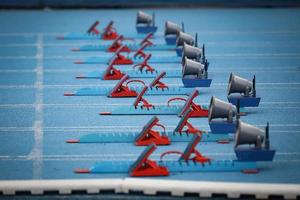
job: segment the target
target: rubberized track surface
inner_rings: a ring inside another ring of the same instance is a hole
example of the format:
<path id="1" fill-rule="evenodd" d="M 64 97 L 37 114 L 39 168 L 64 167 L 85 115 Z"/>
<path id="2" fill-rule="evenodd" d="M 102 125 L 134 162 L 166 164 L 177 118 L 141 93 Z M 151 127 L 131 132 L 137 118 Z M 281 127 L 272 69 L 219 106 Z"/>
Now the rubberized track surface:
<path id="1" fill-rule="evenodd" d="M 76 65 L 72 62 L 77 59 L 96 55 L 92 52 L 72 52 L 68 49 L 92 42 L 84 41 L 56 41 L 54 36 L 66 32 L 83 32 L 94 20 L 99 19 L 103 27 L 111 19 L 115 21 L 117 29 L 125 34 L 134 32 L 134 26 L 136 10 L 84 10 L 80 11 L 1 11 L 0 16 L 1 21 L 0 46 L 0 179 L 49 179 L 126 177 L 126 174 L 92 175 L 73 174 L 73 169 L 79 167 L 91 167 L 95 162 L 103 160 L 135 160 L 144 148 L 136 147 L 131 144 L 65 144 L 65 140 L 82 134 L 101 131 L 124 130 L 139 130 L 152 116 L 98 116 L 99 112 L 120 104 L 132 104 L 134 99 L 110 99 L 102 97 L 64 97 L 63 93 L 87 85 L 105 85 L 115 83 L 96 80 L 77 80 L 73 78 L 78 74 L 91 71 L 104 66 L 98 65 Z M 189 180 L 282 183 L 300 183 L 300 148 L 298 142 L 300 138 L 300 30 L 300 13 L 298 9 L 193 9 L 182 10 L 168 9 L 156 10 L 157 21 L 160 32 L 166 19 L 178 22 L 185 21 L 186 32 L 198 32 L 200 43 L 205 42 L 207 49 L 207 57 L 211 63 L 208 74 L 213 78 L 211 89 L 200 89 L 201 96 L 196 101 L 207 105 L 212 95 L 225 99 L 227 83 L 230 72 L 249 78 L 256 73 L 257 81 L 257 93 L 263 98 L 260 107 L 248 109 L 250 114 L 242 118 L 246 122 L 263 127 L 269 121 L 271 143 L 278 151 L 273 163 L 261 164 L 261 173 L 252 175 L 239 173 L 192 173 L 174 174 L 164 179 L 176 179 Z M 209 157 L 217 159 L 234 159 L 233 144 L 220 145 L 207 143 L 198 145 L 198 149 Z M 186 143 L 175 143 L 167 147 L 159 147 L 151 158 L 158 159 L 160 154 L 167 150 L 184 150 Z M 160 116 L 161 121 L 169 129 L 173 129 L 179 120 L 176 116 Z M 193 119 L 192 122 L 201 129 L 209 130 L 207 119 Z M 146 97 L 153 103 L 167 102 L 168 96 L 161 97 Z M 166 79 L 166 83 L 181 84 L 180 79 Z M 175 66 L 165 65 L 169 69 Z M 151 78 L 144 81 L 150 82 Z"/>

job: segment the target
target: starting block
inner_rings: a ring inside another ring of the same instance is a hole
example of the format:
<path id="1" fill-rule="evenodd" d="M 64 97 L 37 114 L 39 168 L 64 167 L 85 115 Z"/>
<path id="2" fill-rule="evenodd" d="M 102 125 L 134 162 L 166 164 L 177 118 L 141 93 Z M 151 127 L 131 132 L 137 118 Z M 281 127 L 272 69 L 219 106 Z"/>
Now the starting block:
<path id="1" fill-rule="evenodd" d="M 113 63 L 117 65 L 127 65 L 138 64 L 144 61 L 144 59 L 146 55 L 141 49 L 146 47 L 142 46 L 134 55 L 130 55 L 131 50 L 127 47 L 123 45 L 118 48 L 118 49 L 115 53 L 115 55 L 107 57 L 108 56 L 98 57 L 90 57 L 83 60 L 79 60 L 74 62 L 76 64 L 105 64 L 109 63 L 113 58 Z M 151 57 L 151 59 L 149 59 L 149 63 L 181 63 L 181 58 L 176 56 L 162 56 L 158 57 Z M 127 56 L 121 54 L 125 52 L 126 52 Z"/>
<path id="2" fill-rule="evenodd" d="M 57 39 L 62 40 L 101 40 L 99 39 L 106 40 L 113 40 L 117 38 L 118 36 L 116 29 L 113 26 L 114 22 L 112 21 L 110 21 L 108 25 L 103 29 L 103 33 L 99 33 L 101 32 L 97 29 L 97 27 L 100 23 L 99 21 L 95 21 L 90 27 L 87 31 L 86 33 L 69 33 L 62 36 L 58 36 Z"/>
<path id="3" fill-rule="evenodd" d="M 215 134 L 200 130 L 196 128 L 188 121 L 191 116 L 192 109 L 188 109 L 184 114 L 180 120 L 176 128 L 172 131 L 167 131 L 164 125 L 160 124 L 158 117 L 154 116 L 151 119 L 143 128 L 140 132 L 128 132 L 120 131 L 116 132 L 87 134 L 82 136 L 78 139 L 73 139 L 65 141 L 68 143 L 134 143 L 138 146 L 145 146 L 149 145 L 153 143 L 157 145 L 168 145 L 172 142 L 186 142 L 190 141 L 194 134 L 201 133 L 202 137 L 201 141 L 206 142 L 216 142 L 222 144 L 229 143 L 232 139 L 231 135 L 227 134 Z M 162 129 L 162 132 L 154 128 L 158 127 Z"/>
<path id="4" fill-rule="evenodd" d="M 151 54 L 147 54 L 142 62 L 137 64 L 133 65 L 133 69 L 117 69 L 114 65 L 114 59 L 111 59 L 110 64 L 109 62 L 108 66 L 105 71 L 103 71 L 99 70 L 90 72 L 84 75 L 80 75 L 75 78 L 82 79 L 92 79 L 113 80 L 120 80 L 123 76 L 127 75 L 132 78 L 154 78 L 158 76 L 161 72 L 157 70 L 148 63 L 148 61 L 151 57 Z M 173 70 L 168 70 L 166 76 L 166 77 L 171 78 L 180 78 L 182 75 L 182 70 L 180 69 L 175 69 Z"/>
<path id="5" fill-rule="evenodd" d="M 146 84 L 142 80 L 136 79 L 129 79 L 129 75 L 124 75 L 118 83 L 113 87 L 106 86 L 98 87 L 87 87 L 79 89 L 72 93 L 65 93 L 64 96 L 106 96 L 114 98 L 132 97 L 136 97 Z M 157 76 L 149 85 L 149 89 L 146 91 L 145 95 L 187 95 L 193 92 L 194 88 L 189 88 L 177 86 L 169 86 L 160 80 L 167 74 L 163 72 Z M 142 87 L 135 85 L 129 86 L 130 83 L 141 83 Z"/>
<path id="6" fill-rule="evenodd" d="M 110 112 L 101 112 L 100 115 L 178 115 L 180 118 L 186 110 L 191 107 L 192 108 L 192 112 L 191 117 L 207 117 L 208 115 L 208 109 L 207 107 L 198 105 L 193 102 L 193 99 L 199 95 L 199 94 L 198 90 L 194 90 L 189 96 L 187 99 L 183 98 L 177 98 L 179 97 L 169 99 L 167 103 L 167 105 L 154 105 L 150 103 L 145 99 L 144 100 L 143 96 L 149 88 L 146 85 L 139 94 L 136 99 L 133 105 L 131 106 L 120 106 L 114 109 Z M 170 103 L 174 101 L 185 101 L 185 105 L 171 105 Z"/>
<path id="7" fill-rule="evenodd" d="M 118 36 L 114 41 L 112 44 L 89 45 L 85 45 L 78 48 L 75 48 L 71 50 L 74 51 L 94 51 L 115 52 L 119 47 L 123 45 L 127 48 L 132 52 L 138 51 L 142 48 L 143 50 L 152 51 L 173 51 L 177 50 L 175 45 L 163 44 L 154 44 L 149 40 L 153 37 L 153 33 L 148 33 L 145 37 L 140 43 L 136 43 L 134 39 L 126 38 L 122 35 Z M 124 41 L 128 41 L 129 40 L 133 42 L 123 44 Z"/>
<path id="8" fill-rule="evenodd" d="M 195 134 L 183 153 L 179 151 L 168 151 L 161 154 L 159 161 L 149 160 L 148 158 L 157 148 L 155 144 L 152 144 L 147 147 L 137 159 L 136 161 L 109 161 L 99 162 L 90 168 L 86 169 L 77 169 L 73 172 L 78 173 L 127 173 L 131 176 L 135 177 L 158 176 L 167 176 L 172 173 L 195 172 L 231 172 L 235 171 L 240 172 L 254 171 L 257 170 L 256 162 L 244 162 L 236 160 L 214 160 L 206 157 L 201 154 L 196 148 L 197 144 L 201 141 L 201 134 Z M 176 160 L 163 161 L 164 156 L 169 154 L 179 154 L 180 158 Z"/>

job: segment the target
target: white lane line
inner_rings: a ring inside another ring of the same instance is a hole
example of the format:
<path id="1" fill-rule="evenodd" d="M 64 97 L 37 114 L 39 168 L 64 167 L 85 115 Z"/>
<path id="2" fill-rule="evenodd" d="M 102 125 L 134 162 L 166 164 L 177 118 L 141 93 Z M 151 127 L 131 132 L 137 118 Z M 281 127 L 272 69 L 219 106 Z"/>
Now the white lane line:
<path id="1" fill-rule="evenodd" d="M 43 36 L 42 34 L 38 34 L 37 39 L 37 56 L 36 80 L 35 86 L 36 90 L 35 115 L 34 130 L 34 138 L 35 142 L 32 151 L 29 156 L 33 159 L 33 179 L 41 179 L 42 177 L 42 168 L 43 163 L 42 159 L 43 153 L 43 102 L 43 90 L 44 72 L 43 65 L 44 65 L 43 61 L 44 57 Z"/>
<path id="2" fill-rule="evenodd" d="M 210 70 L 210 73 L 225 73 L 234 71 L 240 73 L 249 73 L 250 70 L 253 74 L 253 72 L 268 73 L 284 73 L 299 72 L 300 74 L 300 67 L 297 69 L 285 70 L 287 69 L 282 70 L 278 69 L 279 70 L 274 70 L 274 68 L 269 68 L 268 70 L 258 69 L 253 68 L 245 69 L 244 68 L 241 70 L 237 68 L 235 69 L 221 69 L 223 70 L 214 69 Z M 92 69 L 56 69 L 44 70 L 44 73 L 69 73 L 73 72 L 82 73 L 87 73 L 93 71 L 105 72 L 104 68 L 103 66 L 103 70 L 97 70 L 100 69 L 95 67 L 94 70 Z M 0 73 L 35 73 L 36 71 L 37 70 L 33 70 L 27 69 L 29 70 L 23 69 L 5 69 L 1 70 L 0 68 Z M 168 75 L 168 71 L 174 70 L 174 68 L 164 68 L 159 70 L 160 71 L 166 71 Z M 120 70 L 126 72 L 132 71 L 127 69 L 125 70 Z"/>
<path id="3" fill-rule="evenodd" d="M 112 103 L 98 104 L 92 103 L 68 104 L 55 103 L 53 104 L 41 104 L 42 106 L 51 107 L 60 107 L 79 108 L 85 108 L 90 107 L 88 108 L 99 107 L 118 106 L 129 106 L 133 104 L 131 103 Z M 285 105 L 284 107 L 278 108 L 277 107 L 273 109 L 280 109 L 289 108 L 287 109 L 294 108 L 300 108 L 300 102 L 261 102 L 260 105 L 268 105 L 272 106 L 277 105 Z M 23 108 L 21 107 L 29 108 L 34 107 L 37 105 L 35 104 L 0 104 L 0 108 Z M 267 106 L 260 106 L 258 107 L 250 107 L 246 109 L 254 109 L 267 108 L 271 108 Z M 156 105 L 165 105 L 165 103 L 157 102 L 152 102 Z M 208 102 L 196 102 L 202 105 L 208 105 Z M 175 103 L 171 105 L 183 105 L 180 103 Z M 294 106 L 286 106 L 289 104 L 296 105 Z M 295 106 L 298 104 L 299 104 L 299 106 Z"/>
<path id="4" fill-rule="evenodd" d="M 250 30 L 244 31 L 239 30 L 235 31 L 233 30 L 227 31 L 229 30 L 224 31 L 220 30 L 205 30 L 201 30 L 197 29 L 195 30 L 191 29 L 190 32 L 201 32 L 201 34 L 211 34 L 215 35 L 232 34 L 251 34 L 255 35 L 264 34 L 288 34 L 295 35 L 300 34 L 300 31 L 295 30 L 295 32 L 293 31 L 285 30 L 281 31 L 277 30 L 272 31 L 268 30 L 262 30 L 248 31 Z"/>
<path id="5" fill-rule="evenodd" d="M 133 131 L 138 130 L 140 130 L 142 126 L 138 126 L 128 125 L 124 126 L 120 125 L 115 125 L 109 126 L 105 125 L 107 126 L 70 126 L 66 127 L 62 126 L 58 127 L 44 127 L 43 130 L 49 132 L 57 132 L 55 131 L 62 132 L 70 132 L 87 131 L 92 132 L 97 131 L 114 132 L 119 129 L 128 129 Z M 300 126 L 300 124 L 271 124 L 272 132 L 277 133 L 296 133 L 300 131 L 300 130 L 278 130 L 274 130 L 274 128 L 296 128 L 298 129 Z M 33 131 L 35 127 L 0 127 L 0 131 L 3 132 L 22 132 Z M 170 125 L 165 125 L 166 128 L 171 130 L 175 128 L 176 124 L 172 125 L 168 124 Z M 207 125 L 196 125 L 197 127 L 202 128 L 209 128 L 209 126 Z M 263 128 L 265 127 L 265 124 L 252 124 L 254 125 Z"/>
<path id="6" fill-rule="evenodd" d="M 253 31 L 247 30 L 248 31 L 236 30 L 223 30 L 225 31 L 219 30 L 207 30 L 191 29 L 190 32 L 201 32 L 201 34 L 212 34 L 216 35 L 231 34 L 251 34 L 255 35 L 264 34 L 278 34 L 291 35 L 295 35 L 300 34 L 300 31 L 298 30 L 292 30 L 294 31 L 286 30 L 257 30 Z M 84 32 L 34 32 L 36 33 L 28 32 L 9 32 L 5 33 L 0 33 L 0 37 L 22 36 L 36 36 L 37 34 L 41 34 L 45 36 L 55 36 L 73 33 L 80 33 L 84 34 Z M 163 34 L 163 32 L 157 32 L 157 35 L 162 36 Z"/>
<path id="7" fill-rule="evenodd" d="M 254 58 L 256 59 L 262 57 L 262 58 L 271 57 L 277 59 L 282 59 L 282 57 L 294 57 L 298 58 L 300 55 L 300 53 L 296 52 L 298 53 L 258 53 L 251 54 L 253 53 L 244 54 L 242 53 L 222 54 L 208 54 L 207 56 L 211 58 L 215 57 L 216 58 L 236 57 L 241 57 Z M 76 56 L 71 56 L 65 55 L 59 56 L 61 55 L 57 55 L 55 56 L 48 56 L 43 58 L 46 59 L 58 59 L 56 60 L 63 59 L 63 60 L 70 59 L 83 59 L 91 57 L 92 56 L 82 56 L 84 55 Z M 0 56 L 0 59 L 37 59 L 37 57 L 35 56 Z M 163 58 L 164 56 L 160 57 Z M 98 57 L 96 56 L 95 56 L 93 57 Z M 169 57 L 167 56 L 166 56 L 164 57 Z M 102 58 L 107 58 L 105 57 L 104 57 Z"/>
<path id="8" fill-rule="evenodd" d="M 137 156 L 135 155 L 139 153 L 126 153 L 121 154 L 115 153 L 107 153 L 103 154 L 76 154 L 60 155 L 56 154 L 50 155 L 43 155 L 42 158 L 72 158 L 79 158 L 83 159 L 90 158 L 98 158 L 117 157 L 135 157 Z M 0 159 L 9 158 L 18 158 L 33 159 L 29 156 L 25 155 L 19 155 L 15 156 L 9 155 L 0 155 Z M 235 153 L 233 152 L 224 153 L 216 152 L 207 152 L 204 154 L 208 155 L 221 156 L 231 155 L 235 155 Z M 300 152 L 276 152 L 276 155 L 279 156 L 287 156 L 296 155 L 296 156 L 300 155 Z M 158 153 L 154 153 L 150 155 L 153 156 L 158 156 L 158 157 L 162 154 Z"/>
<path id="9" fill-rule="evenodd" d="M 44 130 L 52 130 L 75 129 L 110 129 L 118 127 L 123 128 L 132 128 L 136 127 L 140 128 L 140 126 L 126 125 L 106 125 L 104 126 L 43 126 Z M 27 130 L 32 128 L 34 127 L 0 127 L 0 131 L 7 130 L 20 130 L 24 129 Z M 272 127 L 300 127 L 300 124 L 273 124 Z M 265 124 L 254 124 L 252 125 L 259 126 L 265 126 Z M 198 125 L 200 126 L 204 126 L 208 127 L 208 125 Z M 168 127 L 175 127 L 175 125 L 173 126 L 165 126 Z M 149 115 L 149 119 L 151 118 Z"/>
<path id="10" fill-rule="evenodd" d="M 84 132 L 94 132 L 105 133 L 110 132 L 120 134 L 124 134 L 120 131 L 116 131 L 122 129 L 129 129 L 131 130 L 127 133 L 130 133 L 134 131 L 140 131 L 142 127 L 143 126 L 129 126 L 115 125 L 117 126 L 113 126 L 93 127 L 44 127 L 44 132 L 65 132 L 71 132 L 75 133 Z M 34 127 L 0 127 L 0 132 L 30 132 L 34 131 Z M 300 130 L 274 130 L 274 128 L 278 127 L 278 126 L 274 126 L 272 124 L 272 131 L 271 129 L 272 134 L 280 134 L 293 133 L 297 134 L 300 133 Z M 172 125 L 168 124 L 170 125 L 165 125 L 166 128 L 171 130 L 175 128 L 176 126 L 177 125 Z M 196 127 L 205 128 L 209 128 L 209 126 L 205 125 L 196 125 Z M 279 126 L 280 127 L 300 127 L 300 125 L 298 126 L 291 126 L 288 124 L 285 126 Z M 264 125 L 255 125 L 262 128 L 266 127 Z"/>
<path id="11" fill-rule="evenodd" d="M 269 89 L 286 89 L 286 87 L 290 89 L 300 89 L 298 86 L 300 85 L 300 82 L 275 82 L 273 83 L 257 83 L 256 85 L 260 86 L 260 89 L 265 89 L 262 87 L 266 86 L 268 90 Z M 82 85 L 76 84 L 59 84 L 43 85 L 44 88 L 58 88 L 77 87 L 104 87 L 115 86 L 115 84 L 112 84 L 102 83 L 100 84 L 80 84 Z M 23 88 L 36 88 L 36 85 L 0 85 L 0 89 L 10 89 Z M 212 83 L 211 87 L 209 88 L 214 89 L 224 89 L 226 86 L 227 88 L 228 83 Z M 172 86 L 182 86 L 182 84 L 172 84 L 170 83 L 167 85 Z"/>
<path id="12" fill-rule="evenodd" d="M 203 43 L 207 46 L 230 47 L 260 47 L 264 48 L 273 47 L 298 47 L 299 45 L 299 41 L 295 41 L 288 43 L 284 43 L 281 41 L 275 41 L 277 40 L 271 41 L 267 41 L 261 40 L 263 41 L 249 41 L 251 42 L 245 41 L 237 41 L 239 42 L 233 41 L 229 41 L 212 42 L 208 41 Z M 64 42 L 59 41 L 55 43 L 51 42 L 44 43 L 44 47 L 72 47 L 82 45 L 91 45 L 95 46 L 100 45 L 95 43 L 95 40 L 85 41 L 80 41 L 72 40 L 74 41 L 70 41 L 70 43 Z M 33 43 L 7 43 L 5 44 L 0 44 L 0 47 L 34 47 L 38 45 L 39 44 Z M 112 42 L 106 41 L 102 41 L 101 45 L 109 44 Z M 164 44 L 163 41 L 159 41 L 159 44 Z M 138 39 L 136 40 L 140 40 L 142 39 Z"/>

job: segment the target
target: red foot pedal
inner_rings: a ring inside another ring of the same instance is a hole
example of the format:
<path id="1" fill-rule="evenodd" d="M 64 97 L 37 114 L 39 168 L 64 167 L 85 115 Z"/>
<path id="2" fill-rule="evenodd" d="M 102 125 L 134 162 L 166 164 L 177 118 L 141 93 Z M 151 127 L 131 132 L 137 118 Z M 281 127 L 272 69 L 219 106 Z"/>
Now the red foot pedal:
<path id="1" fill-rule="evenodd" d="M 111 21 L 110 22 L 107 26 L 106 26 L 102 35 L 102 39 L 105 40 L 113 40 L 117 38 L 118 36 L 116 29 L 113 27 L 113 23 L 115 22 Z"/>
<path id="2" fill-rule="evenodd" d="M 135 58 L 139 57 L 140 58 L 145 58 L 146 56 L 145 52 L 144 54 L 144 49 L 148 46 L 150 45 L 147 43 L 143 43 L 145 44 L 142 44 L 140 48 L 137 50 L 133 56 Z"/>
<path id="3" fill-rule="evenodd" d="M 144 39 L 140 42 L 140 45 L 147 44 L 145 45 L 150 46 L 154 44 L 149 40 L 153 37 L 153 33 L 148 33 Z"/>
<path id="4" fill-rule="evenodd" d="M 164 90 L 164 89 L 168 89 L 168 86 L 160 80 L 166 75 L 166 72 L 163 72 L 157 76 L 150 84 L 149 87 L 151 88 L 155 88 L 159 89 L 157 88 Z"/>
<path id="5" fill-rule="evenodd" d="M 157 145 L 153 144 L 149 146 L 148 146 L 134 163 L 130 168 L 129 171 L 130 176 L 137 177 L 157 176 L 168 176 L 169 174 L 169 172 L 167 168 L 163 166 L 159 166 L 156 162 L 148 159 L 149 156 L 153 153 L 156 148 L 156 146 Z"/>
<path id="6" fill-rule="evenodd" d="M 204 156 L 197 150 L 196 149 L 197 144 L 201 141 L 201 134 L 198 133 L 194 135 L 192 140 L 191 141 L 188 145 L 183 153 L 178 151 L 168 151 L 161 154 L 160 159 L 162 162 L 163 157 L 168 154 L 179 154 L 181 155 L 180 160 L 186 161 L 187 162 L 191 160 L 195 162 L 198 162 L 203 164 L 206 163 L 210 163 L 211 159 Z M 194 154 L 194 157 L 192 157 L 192 154 Z"/>
<path id="7" fill-rule="evenodd" d="M 145 55 L 143 62 L 139 63 L 134 65 L 133 68 L 138 67 L 139 65 L 139 70 L 142 71 L 143 71 L 143 70 L 145 67 L 147 72 L 151 72 L 151 73 L 155 71 L 155 69 L 151 67 L 148 63 L 148 61 L 151 57 L 151 54 L 146 54 L 148 55 Z"/>
<path id="8" fill-rule="evenodd" d="M 201 134 L 204 133 L 200 130 L 196 128 L 190 123 L 188 121 L 191 116 L 192 112 L 192 109 L 190 108 L 188 108 L 181 118 L 181 119 L 174 131 L 175 132 L 177 132 L 181 134 L 182 133 L 193 134 L 197 134 L 197 133 Z M 188 129 L 184 130 L 185 126 Z"/>
<path id="9" fill-rule="evenodd" d="M 95 28 L 99 25 L 99 21 L 97 21 L 93 23 L 92 26 L 88 29 L 87 33 L 90 34 L 94 34 L 98 35 L 100 32 Z"/>
<path id="10" fill-rule="evenodd" d="M 141 102 L 141 108 L 145 108 L 149 110 L 150 108 L 154 108 L 154 105 L 150 103 L 145 99 L 144 100 L 143 96 L 147 90 L 148 88 L 146 85 L 139 94 L 136 99 L 133 105 L 134 105 L 135 108 L 137 108 Z"/>
<path id="11" fill-rule="evenodd" d="M 153 143 L 157 145 L 168 145 L 171 143 L 169 139 L 166 135 L 166 130 L 164 126 L 158 123 L 159 121 L 159 120 L 155 115 L 144 127 L 142 131 L 137 137 L 135 141 L 135 144 L 138 146 L 145 146 L 149 145 Z M 156 126 L 161 127 L 163 130 L 163 134 L 161 135 L 159 131 L 155 131 L 151 129 Z"/>
<path id="12" fill-rule="evenodd" d="M 132 90 L 127 86 L 131 83 L 135 82 L 142 83 L 144 85 L 146 84 L 143 81 L 139 80 L 132 80 L 126 81 L 130 78 L 128 77 L 130 76 L 126 75 L 122 77 L 122 78 L 112 90 L 109 95 L 109 97 L 135 97 L 137 96 L 137 92 L 133 90 Z M 126 84 L 123 83 L 127 82 L 126 83 Z"/>
<path id="13" fill-rule="evenodd" d="M 171 101 L 178 100 L 184 101 L 186 102 L 182 110 L 179 114 L 179 116 L 182 116 L 184 112 L 186 112 L 187 109 L 191 107 L 192 108 L 192 112 L 190 117 L 208 117 L 208 109 L 205 109 L 198 105 L 193 102 L 194 98 L 198 96 L 199 95 L 199 91 L 198 90 L 194 90 L 189 96 L 188 99 L 182 98 L 173 98 L 169 99 L 168 104 L 169 105 Z"/>
<path id="14" fill-rule="evenodd" d="M 115 53 L 111 59 L 110 62 L 111 63 L 118 65 L 134 64 L 133 63 L 133 62 L 130 58 L 126 57 L 123 55 L 121 53 L 124 48 L 124 46 L 121 46 Z"/>
<path id="15" fill-rule="evenodd" d="M 131 52 L 131 51 L 127 46 L 123 45 L 122 46 L 122 41 L 124 41 L 124 37 L 125 36 L 121 35 L 120 36 L 119 35 L 107 50 L 109 52 L 117 52 L 115 51 L 124 52 Z M 121 45 L 122 47 L 120 50 Z"/>
<path id="16" fill-rule="evenodd" d="M 117 69 L 113 67 L 114 63 L 114 59 L 112 59 L 109 64 L 109 65 L 105 71 L 103 76 L 103 80 L 119 80 L 126 74 L 124 74 L 119 70 L 117 70 Z"/>

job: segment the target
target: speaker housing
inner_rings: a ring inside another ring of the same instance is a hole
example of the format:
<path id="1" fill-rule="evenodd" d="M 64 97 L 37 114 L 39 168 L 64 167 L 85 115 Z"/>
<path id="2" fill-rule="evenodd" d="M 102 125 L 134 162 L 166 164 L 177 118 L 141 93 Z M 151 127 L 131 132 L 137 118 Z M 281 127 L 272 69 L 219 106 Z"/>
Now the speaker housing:
<path id="1" fill-rule="evenodd" d="M 209 109 L 209 114 L 208 118 L 210 122 L 211 121 L 216 118 L 226 118 L 228 122 L 229 121 L 232 122 L 233 118 L 236 114 L 236 106 L 232 105 L 232 104 L 221 100 L 213 96 L 211 99 Z"/>
<path id="2" fill-rule="evenodd" d="M 183 67 L 182 73 L 183 77 L 199 78 L 203 78 L 204 66 L 204 65 L 199 62 L 194 61 L 185 57 L 184 59 L 185 61 Z"/>
<path id="3" fill-rule="evenodd" d="M 215 134 L 222 133 L 234 133 L 236 129 L 236 121 L 237 120 L 233 119 L 236 114 L 236 107 L 233 105 L 229 103 L 223 101 L 214 97 L 212 97 L 210 102 L 208 119 L 210 128 L 212 133 L 217 133 Z"/>
<path id="4" fill-rule="evenodd" d="M 237 106 L 237 102 L 239 99 L 240 103 L 240 107 L 258 107 L 261 99 L 261 97 L 257 96 L 256 93 L 254 86 L 255 84 L 255 78 L 252 82 L 231 73 L 230 76 L 228 84 L 227 93 L 227 97 L 229 102 Z"/>
<path id="5" fill-rule="evenodd" d="M 247 123 L 243 122 L 239 120 L 237 124 L 237 128 L 235 134 L 235 147 L 237 147 L 240 145 L 248 144 L 251 145 L 255 145 L 255 147 L 261 149 L 264 141 L 264 131 L 254 126 Z"/>
<path id="6" fill-rule="evenodd" d="M 154 33 L 157 31 L 157 26 L 155 26 L 155 17 L 154 13 L 151 15 L 148 14 L 142 11 L 138 11 L 137 15 L 136 24 L 136 29 L 139 34 L 143 34 Z"/>
<path id="7" fill-rule="evenodd" d="M 252 125 L 239 121 L 237 125 L 237 129 L 235 135 L 235 151 L 237 158 L 238 161 L 272 161 L 274 158 L 276 150 L 272 149 L 268 148 L 270 147 L 265 148 L 262 144 L 266 139 L 268 136 L 264 137 L 265 132 L 262 130 Z M 252 147 L 244 144 L 251 144 L 256 146 Z"/>
<path id="8" fill-rule="evenodd" d="M 248 80 L 236 75 L 232 73 L 231 72 L 229 79 L 227 91 L 227 95 L 229 95 L 233 93 L 239 93 L 244 95 L 245 96 L 249 96 L 252 90 L 253 90 L 252 86 L 252 82 Z"/>
<path id="9" fill-rule="evenodd" d="M 177 47 L 180 47 L 178 46 L 182 47 L 184 43 L 186 43 L 190 45 L 194 45 L 195 43 L 194 37 L 188 34 L 181 31 L 180 31 L 177 37 L 176 44 Z"/>
<path id="10" fill-rule="evenodd" d="M 181 30 L 182 31 L 183 31 L 181 26 L 175 23 L 170 21 L 166 21 L 165 24 L 165 28 L 164 33 L 165 37 L 167 35 L 175 35 L 177 36 Z"/>
<path id="11" fill-rule="evenodd" d="M 197 47 L 192 46 L 186 43 L 183 44 L 182 57 L 184 63 L 184 58 L 186 57 L 190 59 L 194 60 L 198 62 L 200 62 L 200 61 L 202 54 L 202 49 Z"/>
<path id="12" fill-rule="evenodd" d="M 153 20 L 152 15 L 150 15 L 142 11 L 138 11 L 137 16 L 136 24 L 147 24 L 149 26 L 151 25 Z"/>

